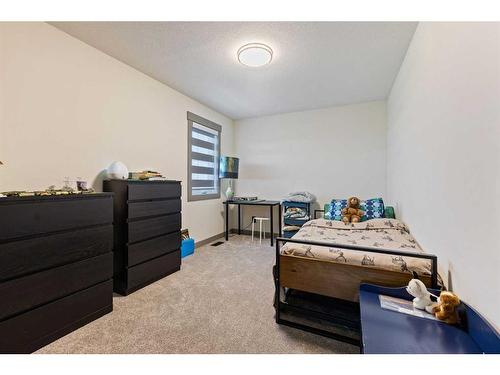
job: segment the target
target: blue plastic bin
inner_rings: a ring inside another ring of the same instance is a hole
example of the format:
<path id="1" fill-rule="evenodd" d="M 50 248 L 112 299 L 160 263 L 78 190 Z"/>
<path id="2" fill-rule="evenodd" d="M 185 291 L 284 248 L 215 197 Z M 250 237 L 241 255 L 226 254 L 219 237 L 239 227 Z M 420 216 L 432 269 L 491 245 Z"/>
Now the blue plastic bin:
<path id="1" fill-rule="evenodd" d="M 194 239 L 190 238 L 187 239 L 183 240 L 182 239 L 181 248 L 181 258 L 183 258 L 194 253 L 195 244 Z"/>

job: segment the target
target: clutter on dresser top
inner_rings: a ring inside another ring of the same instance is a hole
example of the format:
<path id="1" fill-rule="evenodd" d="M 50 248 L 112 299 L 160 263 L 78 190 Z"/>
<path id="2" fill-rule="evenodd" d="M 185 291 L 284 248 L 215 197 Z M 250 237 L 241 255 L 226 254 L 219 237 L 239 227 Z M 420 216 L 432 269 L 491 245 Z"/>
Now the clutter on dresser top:
<path id="1" fill-rule="evenodd" d="M 0 197 L 19 197 L 42 196 L 50 196 L 69 195 L 88 194 L 95 193 L 94 189 L 90 188 L 87 188 L 87 182 L 80 179 L 78 179 L 72 187 L 70 182 L 66 176 L 63 187 L 57 189 L 55 185 L 50 186 L 44 190 L 37 190 L 29 191 L 21 190 L 1 192 Z"/>
<path id="2" fill-rule="evenodd" d="M 106 170 L 107 178 L 112 180 L 115 179 L 124 180 L 128 179 L 130 180 L 153 181 L 163 181 L 168 179 L 159 172 L 149 169 L 133 172 L 129 172 L 129 170 L 125 164 L 119 161 L 114 161 Z"/>
<path id="3" fill-rule="evenodd" d="M 133 172 L 129 172 L 129 176 L 128 177 L 129 179 L 147 181 L 159 181 L 166 180 L 166 177 L 162 176 L 162 174 L 158 172 L 150 170 L 143 170 L 145 171 Z"/>

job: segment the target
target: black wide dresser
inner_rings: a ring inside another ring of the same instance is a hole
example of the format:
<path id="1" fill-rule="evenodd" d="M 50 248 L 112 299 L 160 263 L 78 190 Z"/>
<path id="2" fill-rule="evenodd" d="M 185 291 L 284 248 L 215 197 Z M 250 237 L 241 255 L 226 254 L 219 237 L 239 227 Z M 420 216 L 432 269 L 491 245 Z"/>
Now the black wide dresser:
<path id="1" fill-rule="evenodd" d="M 114 291 L 123 295 L 127 295 L 180 269 L 181 263 L 180 249 L 181 243 L 181 183 L 177 181 L 106 180 L 104 180 L 103 190 L 114 194 Z"/>
<path id="2" fill-rule="evenodd" d="M 113 195 L 108 193 L 78 195 L 0 198 L 0 353 L 29 353 L 112 311 L 112 297 Z"/>

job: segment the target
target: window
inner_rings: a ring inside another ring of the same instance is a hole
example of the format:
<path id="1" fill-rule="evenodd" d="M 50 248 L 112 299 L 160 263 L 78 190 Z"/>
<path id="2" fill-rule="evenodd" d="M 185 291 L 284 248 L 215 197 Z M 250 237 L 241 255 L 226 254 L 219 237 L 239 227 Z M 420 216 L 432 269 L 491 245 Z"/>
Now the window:
<path id="1" fill-rule="evenodd" d="M 187 113 L 188 125 L 188 201 L 192 201 L 210 199 L 216 199 L 220 198 L 219 168 L 220 150 L 220 142 L 221 126 L 190 112 Z"/>

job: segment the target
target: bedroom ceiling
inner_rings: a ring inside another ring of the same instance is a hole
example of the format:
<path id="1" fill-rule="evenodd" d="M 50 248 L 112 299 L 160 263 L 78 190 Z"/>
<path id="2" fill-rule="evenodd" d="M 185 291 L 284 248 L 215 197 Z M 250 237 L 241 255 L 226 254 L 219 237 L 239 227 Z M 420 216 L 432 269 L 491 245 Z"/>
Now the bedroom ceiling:
<path id="1" fill-rule="evenodd" d="M 51 22 L 52 25 L 173 88 L 234 119 L 253 117 L 382 99 L 386 98 L 402 62 L 417 24 L 412 22 L 160 22 Z M 241 46 L 252 42 L 264 43 L 273 49 L 273 58 L 271 64 L 258 68 L 246 67 L 238 62 L 237 51 Z"/>

